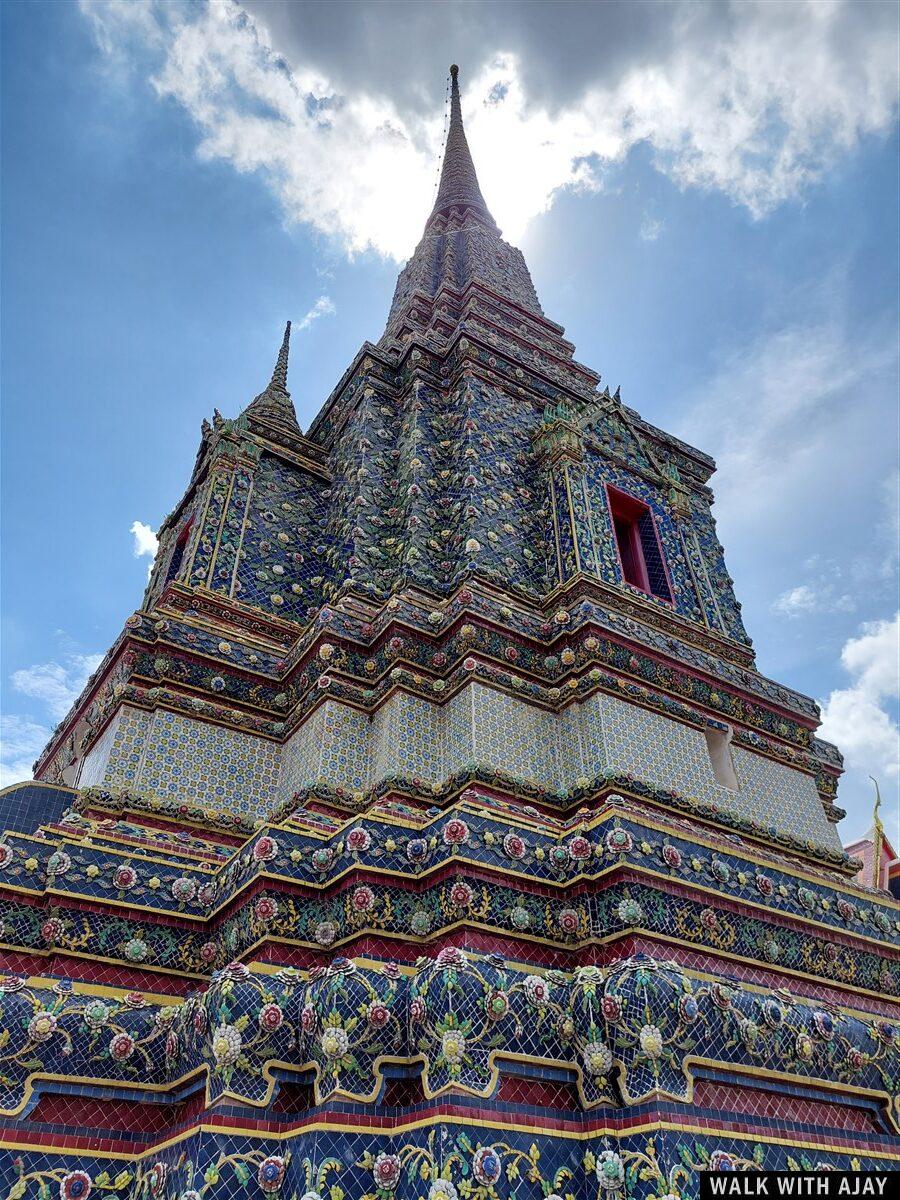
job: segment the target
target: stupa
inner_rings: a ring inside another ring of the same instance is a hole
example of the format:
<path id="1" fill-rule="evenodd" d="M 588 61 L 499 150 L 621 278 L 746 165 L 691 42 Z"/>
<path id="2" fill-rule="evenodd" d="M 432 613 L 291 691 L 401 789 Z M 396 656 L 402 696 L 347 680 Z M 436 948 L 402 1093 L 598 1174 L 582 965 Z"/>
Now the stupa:
<path id="1" fill-rule="evenodd" d="M 837 836 L 839 752 L 818 738 L 815 703 L 758 671 L 712 518 L 711 458 L 648 423 L 576 359 L 562 327 L 544 315 L 522 253 L 504 241 L 482 195 L 466 138 L 454 66 L 449 129 L 437 198 L 418 246 L 400 275 L 383 336 L 363 346 L 305 433 L 288 394 L 289 326 L 269 385 L 235 418 L 205 422 L 191 480 L 159 532 L 159 550 L 145 596 L 36 765 L 34 779 L 0 796 L 0 1032 L 1 1196 L 9 1200 L 608 1200 L 697 1196 L 702 1172 L 887 1167 L 898 1160 L 898 901 L 867 882 Z"/>

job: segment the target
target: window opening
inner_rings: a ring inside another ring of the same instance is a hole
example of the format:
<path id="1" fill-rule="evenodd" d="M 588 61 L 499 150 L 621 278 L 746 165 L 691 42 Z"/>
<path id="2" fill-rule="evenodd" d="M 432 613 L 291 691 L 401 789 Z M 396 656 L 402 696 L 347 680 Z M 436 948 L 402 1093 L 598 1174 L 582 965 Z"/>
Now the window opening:
<path id="1" fill-rule="evenodd" d="M 609 489 L 608 494 L 618 552 L 624 579 L 634 587 L 667 601 L 671 601 L 671 591 L 653 515 L 648 505 L 616 489 Z"/>
<path id="2" fill-rule="evenodd" d="M 165 582 L 167 583 L 176 577 L 181 566 L 194 519 L 190 519 L 180 532 L 171 556 L 166 574 Z"/>
<path id="3" fill-rule="evenodd" d="M 707 726 L 704 731 L 710 760 L 715 778 L 720 785 L 734 792 L 739 791 L 739 785 L 734 767 L 733 759 L 730 745 L 733 732 L 732 727 L 721 728 L 714 726 Z"/>

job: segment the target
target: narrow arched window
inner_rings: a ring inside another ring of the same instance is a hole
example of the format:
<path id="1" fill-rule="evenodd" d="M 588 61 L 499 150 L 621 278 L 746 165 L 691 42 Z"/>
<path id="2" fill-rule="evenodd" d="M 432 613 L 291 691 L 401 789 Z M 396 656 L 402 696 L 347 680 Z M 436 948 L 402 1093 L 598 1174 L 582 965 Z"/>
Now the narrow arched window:
<path id="1" fill-rule="evenodd" d="M 619 559 L 623 577 L 629 584 L 661 599 L 671 601 L 671 593 L 662 550 L 652 511 L 645 503 L 617 489 L 607 488 L 608 498 Z"/>
<path id="2" fill-rule="evenodd" d="M 185 524 L 179 534 L 172 552 L 166 574 L 166 583 L 176 578 L 181 566 L 193 523 L 193 518 L 190 518 Z"/>

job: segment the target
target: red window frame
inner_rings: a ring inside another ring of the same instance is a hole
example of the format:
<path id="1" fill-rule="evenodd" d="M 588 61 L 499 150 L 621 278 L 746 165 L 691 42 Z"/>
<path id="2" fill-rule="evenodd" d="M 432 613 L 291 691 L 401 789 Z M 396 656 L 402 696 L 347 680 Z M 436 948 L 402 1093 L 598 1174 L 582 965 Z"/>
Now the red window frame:
<path id="1" fill-rule="evenodd" d="M 672 603 L 672 586 L 653 511 L 646 503 L 611 485 L 606 485 L 607 499 L 619 564 L 623 579 L 632 586 L 667 603 Z M 654 589 L 651 582 L 645 551 L 645 536 L 640 529 L 642 520 L 652 533 L 661 566 L 665 591 Z"/>
<path id="2" fill-rule="evenodd" d="M 176 577 L 182 566 L 184 552 L 187 546 L 195 518 L 192 513 L 179 532 L 174 544 L 166 569 L 165 584 L 169 583 Z"/>

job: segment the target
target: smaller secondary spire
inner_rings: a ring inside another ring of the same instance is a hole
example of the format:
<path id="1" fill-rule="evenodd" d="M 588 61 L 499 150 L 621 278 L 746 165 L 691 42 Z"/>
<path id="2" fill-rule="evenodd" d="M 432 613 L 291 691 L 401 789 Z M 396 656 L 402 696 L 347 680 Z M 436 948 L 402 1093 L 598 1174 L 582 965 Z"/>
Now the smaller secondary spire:
<path id="1" fill-rule="evenodd" d="M 287 376 L 290 344 L 291 322 L 289 319 L 286 324 L 283 340 L 276 362 L 269 387 L 287 393 Z"/>
<path id="2" fill-rule="evenodd" d="M 293 404 L 287 389 L 287 380 L 290 343 L 291 321 L 287 321 L 283 339 L 269 384 L 250 404 L 245 411 L 247 415 L 293 434 L 300 433 Z"/>
<path id="3" fill-rule="evenodd" d="M 458 79 L 459 67 L 455 64 L 450 66 L 451 85 L 450 119 L 445 147 L 439 187 L 432 215 L 454 206 L 473 208 L 479 210 L 493 223 L 492 219 L 481 192 L 463 124 Z"/>
<path id="4" fill-rule="evenodd" d="M 877 888 L 881 886 L 881 861 L 884 843 L 884 828 L 879 813 L 882 802 L 879 785 L 876 777 L 869 776 L 875 787 L 875 802 L 873 810 L 873 821 L 872 838 L 873 842 L 871 886 Z"/>

